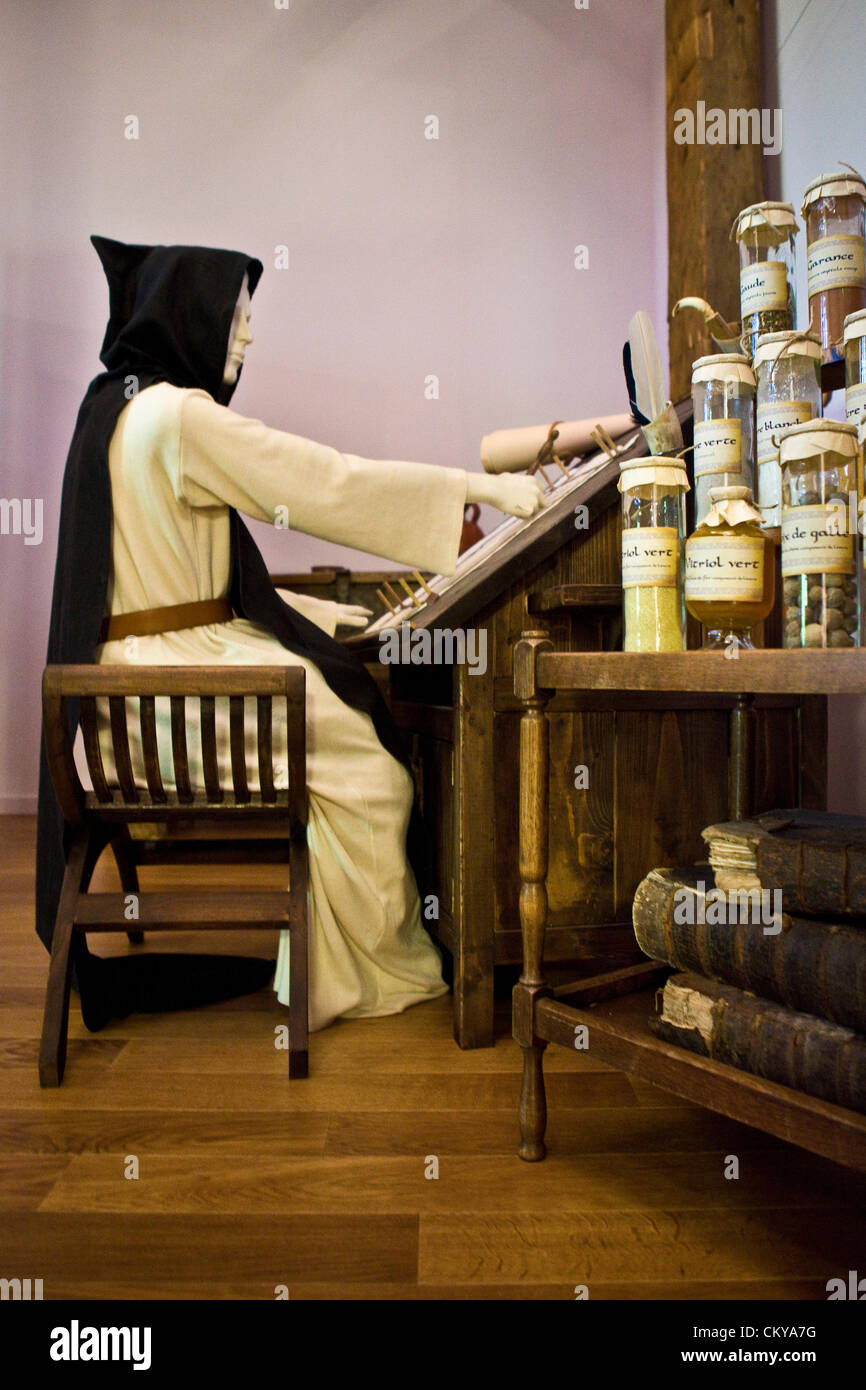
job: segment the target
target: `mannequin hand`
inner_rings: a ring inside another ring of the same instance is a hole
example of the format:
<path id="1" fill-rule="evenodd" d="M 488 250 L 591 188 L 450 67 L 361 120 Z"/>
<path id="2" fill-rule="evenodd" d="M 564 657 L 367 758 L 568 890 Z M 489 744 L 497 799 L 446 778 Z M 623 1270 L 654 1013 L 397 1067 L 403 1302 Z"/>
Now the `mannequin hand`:
<path id="1" fill-rule="evenodd" d="M 505 474 L 494 475 L 467 473 L 467 502 L 489 503 L 505 513 L 522 518 L 530 517 L 547 505 L 540 482 L 533 476 Z"/>
<path id="2" fill-rule="evenodd" d="M 373 614 L 372 610 L 359 605 L 337 604 L 337 626 L 342 626 L 358 628 L 365 628 Z"/>

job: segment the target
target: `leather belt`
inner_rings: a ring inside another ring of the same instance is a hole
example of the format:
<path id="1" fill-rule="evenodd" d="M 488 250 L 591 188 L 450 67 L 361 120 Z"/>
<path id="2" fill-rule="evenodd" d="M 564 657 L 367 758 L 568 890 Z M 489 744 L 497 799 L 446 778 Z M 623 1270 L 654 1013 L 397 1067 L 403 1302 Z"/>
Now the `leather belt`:
<path id="1" fill-rule="evenodd" d="M 154 608 L 116 615 L 103 619 L 98 642 L 119 640 L 128 636 L 148 636 L 232 620 L 234 614 L 228 599 L 220 598 Z"/>

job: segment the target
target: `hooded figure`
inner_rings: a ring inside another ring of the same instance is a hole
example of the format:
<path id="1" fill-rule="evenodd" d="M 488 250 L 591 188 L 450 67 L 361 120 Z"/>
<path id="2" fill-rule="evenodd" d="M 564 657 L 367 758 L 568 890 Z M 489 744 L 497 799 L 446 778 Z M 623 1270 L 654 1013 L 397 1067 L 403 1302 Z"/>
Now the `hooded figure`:
<path id="1" fill-rule="evenodd" d="M 91 382 L 79 412 L 64 476 L 47 659 L 49 663 L 126 662 L 131 659 L 123 641 L 100 641 L 101 623 L 109 615 L 228 596 L 233 619 L 136 639 L 135 662 L 146 664 L 303 664 L 307 672 L 309 827 L 311 881 L 310 1028 L 321 1028 L 335 1018 L 392 1013 L 445 992 L 439 953 L 422 924 L 418 891 L 425 892 L 426 849 L 401 739 L 374 682 L 354 656 L 333 639 L 339 606 L 277 593 L 240 512 L 415 566 L 450 574 L 456 563 L 469 475 L 457 469 L 360 459 L 265 426 L 227 409 L 236 381 L 228 381 L 227 356 L 243 284 L 254 292 L 263 265 L 238 252 L 196 247 L 132 246 L 93 236 L 110 288 L 110 317 L 100 356 L 106 370 Z M 274 963 L 241 958 L 142 954 L 104 959 L 92 955 L 80 936 L 74 965 L 85 1025 L 92 1030 L 131 1011 L 185 1007 L 261 988 Z M 65 859 L 65 831 L 43 757 L 40 773 L 37 867 L 37 931 L 50 948 Z M 288 1002 L 286 937 L 284 932 L 275 985 L 281 1001 Z"/>

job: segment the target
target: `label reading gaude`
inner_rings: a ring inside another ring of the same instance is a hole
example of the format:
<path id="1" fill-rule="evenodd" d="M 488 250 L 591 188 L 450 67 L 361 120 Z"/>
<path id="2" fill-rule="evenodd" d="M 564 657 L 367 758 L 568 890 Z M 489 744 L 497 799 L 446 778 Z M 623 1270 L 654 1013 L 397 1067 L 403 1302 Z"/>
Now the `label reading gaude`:
<path id="1" fill-rule="evenodd" d="M 738 418 L 699 421 L 694 424 L 694 474 L 696 478 L 706 474 L 737 473 L 741 472 L 741 448 L 742 424 Z"/>
<path id="2" fill-rule="evenodd" d="M 857 287 L 866 285 L 866 259 L 864 255 L 864 242 L 862 238 L 852 234 L 841 234 L 819 239 L 810 245 L 807 252 L 807 277 L 808 293 L 810 297 L 820 292 L 836 288 Z"/>
<path id="3" fill-rule="evenodd" d="M 740 269 L 740 284 L 741 314 L 744 319 L 749 315 L 771 309 L 783 309 L 787 307 L 787 280 L 785 263 L 781 261 L 764 261 Z"/>
<path id="4" fill-rule="evenodd" d="M 676 587 L 678 575 L 679 537 L 676 528 L 638 527 L 622 531 L 622 587 Z"/>
<path id="5" fill-rule="evenodd" d="M 691 538 L 686 549 L 685 576 L 685 594 L 687 599 L 744 602 L 760 602 L 763 597 L 764 583 L 764 540 L 759 537 L 726 537 Z"/>
<path id="6" fill-rule="evenodd" d="M 848 530 L 847 509 L 843 504 L 817 504 L 782 508 L 781 532 L 782 536 L 782 576 L 804 574 L 854 574 L 854 539 Z"/>

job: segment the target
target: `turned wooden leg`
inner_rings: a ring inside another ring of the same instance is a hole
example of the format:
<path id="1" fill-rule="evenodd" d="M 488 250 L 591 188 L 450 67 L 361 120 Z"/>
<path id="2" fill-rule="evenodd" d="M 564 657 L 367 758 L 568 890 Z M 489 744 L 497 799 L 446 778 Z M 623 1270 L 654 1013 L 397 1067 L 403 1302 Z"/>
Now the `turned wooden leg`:
<path id="1" fill-rule="evenodd" d="M 549 803 L 549 726 L 545 706 L 550 693 L 537 688 L 535 676 L 535 661 L 538 647 L 551 647 L 545 632 L 526 632 L 515 650 L 515 691 L 525 704 L 520 727 L 519 869 L 521 882 L 519 908 L 523 947 L 523 970 L 513 996 L 513 1033 L 523 1052 L 524 1062 L 519 1117 L 521 1139 L 518 1153 L 525 1161 L 540 1161 L 545 1155 L 546 1102 L 543 1075 L 543 1056 L 546 1044 L 536 1033 L 536 1001 L 551 994 L 543 979 L 542 968 L 548 901 L 546 878 L 548 869 Z"/>

